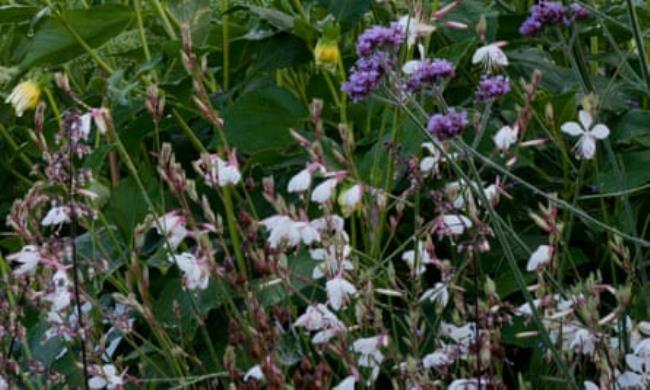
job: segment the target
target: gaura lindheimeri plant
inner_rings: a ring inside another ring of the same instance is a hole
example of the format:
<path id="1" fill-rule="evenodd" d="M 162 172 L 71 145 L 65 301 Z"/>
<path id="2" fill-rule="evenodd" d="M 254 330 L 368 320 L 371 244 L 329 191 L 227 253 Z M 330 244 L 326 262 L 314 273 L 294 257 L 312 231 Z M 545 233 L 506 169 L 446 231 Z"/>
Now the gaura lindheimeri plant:
<path id="1" fill-rule="evenodd" d="M 362 389 L 646 389 L 650 384 L 650 300 L 647 293 L 647 184 L 645 124 L 650 116 L 647 54 L 644 45 L 644 9 L 633 2 L 596 6 L 581 2 L 492 2 L 459 0 L 436 2 L 221 2 L 193 7 L 160 1 L 50 6 L 44 13 L 13 3 L 3 8 L 21 21 L 0 23 L 5 42 L 0 73 L 2 86 L 15 85 L 22 71 L 43 76 L 6 89 L 6 105 L 0 108 L 0 181 L 11 179 L 0 200 L 7 225 L 0 238 L 0 320 L 0 390 L 17 388 Z"/>

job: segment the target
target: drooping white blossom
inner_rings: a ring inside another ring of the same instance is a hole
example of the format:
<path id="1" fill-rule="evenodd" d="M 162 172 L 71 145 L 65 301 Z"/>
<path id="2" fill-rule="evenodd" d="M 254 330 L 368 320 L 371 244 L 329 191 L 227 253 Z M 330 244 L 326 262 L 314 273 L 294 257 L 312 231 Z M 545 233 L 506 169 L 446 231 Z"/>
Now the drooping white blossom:
<path id="1" fill-rule="evenodd" d="M 508 65 L 508 59 L 506 55 L 500 47 L 504 43 L 498 42 L 483 46 L 477 49 L 473 55 L 472 60 L 472 64 L 481 64 L 488 70 L 492 70 L 497 68 L 504 67 Z"/>
<path id="2" fill-rule="evenodd" d="M 333 388 L 333 390 L 354 390 L 356 381 L 356 378 L 353 376 L 349 376 L 345 378 L 338 384 L 338 385 Z"/>
<path id="3" fill-rule="evenodd" d="M 312 274 L 312 278 L 319 279 L 327 275 L 333 275 L 338 273 L 340 268 L 344 270 L 349 271 L 354 269 L 354 265 L 348 258 L 351 252 L 351 248 L 348 244 L 338 245 L 333 244 L 325 248 L 319 248 L 310 250 L 310 255 L 312 259 L 320 263 L 314 267 Z"/>
<path id="4" fill-rule="evenodd" d="M 552 246 L 548 245 L 540 245 L 531 255 L 528 261 L 526 269 L 530 272 L 537 271 L 541 269 L 550 263 L 552 259 L 554 250 Z"/>
<path id="5" fill-rule="evenodd" d="M 101 389 L 105 388 L 110 390 L 113 389 L 121 389 L 124 384 L 123 377 L 125 373 L 118 374 L 116 367 L 112 364 L 107 364 L 103 365 L 93 365 L 93 371 L 95 371 L 95 375 L 89 379 L 88 386 L 92 389 Z"/>
<path id="6" fill-rule="evenodd" d="M 304 313 L 299 317 L 298 317 L 294 323 L 294 327 L 302 327 L 310 331 L 317 331 L 328 328 L 336 328 L 340 329 L 344 328 L 343 323 L 323 304 L 309 305 Z"/>
<path id="7" fill-rule="evenodd" d="M 375 380 L 379 373 L 379 367 L 384 360 L 384 356 L 380 349 L 388 345 L 389 340 L 387 335 L 379 335 L 374 337 L 362 338 L 355 340 L 352 346 L 353 352 L 359 353 L 358 362 L 357 362 L 360 367 L 368 367 L 373 368 L 372 376 L 372 380 Z"/>
<path id="8" fill-rule="evenodd" d="M 330 200 L 333 196 L 337 185 L 339 180 L 336 178 L 329 178 L 316 186 L 311 194 L 311 201 L 321 204 L 325 203 Z"/>
<path id="9" fill-rule="evenodd" d="M 70 208 L 67 206 L 56 206 L 51 208 L 41 222 L 41 226 L 50 226 L 59 225 L 70 222 Z"/>
<path id="10" fill-rule="evenodd" d="M 258 364 L 249 369 L 245 374 L 243 379 L 246 383 L 249 379 L 253 379 L 257 381 L 263 381 L 264 379 L 264 375 L 260 365 Z"/>
<path id="11" fill-rule="evenodd" d="M 178 255 L 173 255 L 173 259 L 175 263 L 183 273 L 183 279 L 185 287 L 190 290 L 194 290 L 198 289 L 202 290 L 206 289 L 209 283 L 209 278 L 210 274 L 208 269 L 203 265 L 199 261 L 192 253 L 185 252 Z"/>
<path id="12" fill-rule="evenodd" d="M 602 140 L 607 138 L 610 132 L 607 126 L 599 123 L 594 125 L 592 116 L 588 111 L 582 110 L 579 113 L 579 123 L 573 122 L 564 123 L 561 127 L 562 131 L 572 136 L 576 136 L 580 137 L 575 147 L 577 156 L 578 158 L 587 159 L 591 159 L 594 157 L 596 150 L 596 140 Z"/>
<path id="13" fill-rule="evenodd" d="M 309 169 L 305 168 L 291 178 L 289 182 L 287 187 L 287 191 L 291 193 L 299 193 L 308 190 L 311 184 L 311 173 Z"/>
<path id="14" fill-rule="evenodd" d="M 64 270 L 59 270 L 53 275 L 52 279 L 53 291 L 45 295 L 43 299 L 51 303 L 50 311 L 60 312 L 69 306 L 71 300 L 69 288 L 70 283 L 67 274 Z"/>
<path id="15" fill-rule="evenodd" d="M 518 136 L 518 131 L 517 127 L 505 126 L 501 127 L 494 136 L 493 139 L 495 145 L 501 152 L 508 150 L 511 146 L 517 142 Z"/>
<path id="16" fill-rule="evenodd" d="M 443 235 L 452 236 L 457 236 L 463 234 L 465 231 L 473 226 L 473 224 L 471 220 L 465 216 L 460 214 L 446 214 L 440 217 L 439 234 Z"/>
<path id="17" fill-rule="evenodd" d="M 434 285 L 434 287 L 425 291 L 421 297 L 419 301 L 428 300 L 435 304 L 438 310 L 442 310 L 448 304 L 449 298 L 449 293 L 447 285 L 439 282 Z"/>
<path id="18" fill-rule="evenodd" d="M 431 142 L 427 142 L 420 145 L 429 152 L 429 156 L 424 157 L 420 162 L 420 171 L 424 174 L 431 174 L 435 176 L 439 171 L 439 166 L 442 159 L 442 156 L 439 150 Z"/>
<path id="19" fill-rule="evenodd" d="M 426 265 L 434 263 L 434 262 L 425 246 L 423 242 L 418 241 L 416 246 L 417 248 L 417 252 L 414 250 L 409 250 L 404 252 L 402 256 L 402 260 L 405 261 L 411 270 L 414 271 L 415 275 L 419 275 L 423 274 L 426 270 Z"/>
<path id="20" fill-rule="evenodd" d="M 174 210 L 167 213 L 158 219 L 154 226 L 158 234 L 165 236 L 172 250 L 176 250 L 182 241 L 187 237 L 188 233 L 186 226 L 185 217 L 181 215 L 178 211 Z"/>
<path id="21" fill-rule="evenodd" d="M 363 198 L 363 185 L 359 184 L 356 184 L 341 193 L 339 197 L 339 203 L 344 211 L 343 215 L 347 215 L 356 209 L 360 204 Z"/>
<path id="22" fill-rule="evenodd" d="M 427 24 L 422 22 L 417 18 L 407 15 L 399 17 L 398 24 L 405 33 L 408 47 L 413 46 L 418 38 L 424 37 L 431 34 L 435 30 L 435 26 Z"/>
<path id="23" fill-rule="evenodd" d="M 352 295 L 356 294 L 357 290 L 355 286 L 341 276 L 338 276 L 326 282 L 326 288 L 329 304 L 334 310 L 338 311 L 342 307 L 346 305 Z"/>
<path id="24" fill-rule="evenodd" d="M 268 240 L 271 248 L 275 249 L 284 244 L 288 247 L 294 247 L 298 245 L 302 242 L 306 245 L 310 245 L 321 240 L 320 232 L 308 222 L 304 221 L 295 221 L 289 217 L 284 215 L 275 215 L 265 219 L 260 222 L 270 233 Z"/>
<path id="25" fill-rule="evenodd" d="M 36 269 L 39 263 L 42 259 L 41 255 L 37 246 L 33 245 L 26 245 L 18 252 L 7 256 L 7 260 L 17 262 L 21 264 L 19 267 L 13 270 L 13 274 L 17 276 L 28 274 L 32 274 Z"/>

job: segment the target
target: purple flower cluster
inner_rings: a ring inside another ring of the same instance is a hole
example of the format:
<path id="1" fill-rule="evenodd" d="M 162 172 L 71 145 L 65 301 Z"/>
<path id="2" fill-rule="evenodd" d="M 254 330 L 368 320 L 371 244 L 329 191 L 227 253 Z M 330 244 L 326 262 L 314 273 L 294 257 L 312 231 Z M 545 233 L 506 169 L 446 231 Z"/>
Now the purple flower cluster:
<path id="1" fill-rule="evenodd" d="M 405 39 L 405 33 L 399 24 L 394 22 L 389 27 L 379 26 L 374 26 L 368 29 L 358 37 L 356 49 L 359 56 L 369 56 L 378 48 L 390 48 L 394 49 L 399 48 Z"/>
<path id="2" fill-rule="evenodd" d="M 577 3 L 574 3 L 570 5 L 571 13 L 575 21 L 582 21 L 587 19 L 591 17 L 591 12 L 587 9 L 581 5 Z"/>
<path id="3" fill-rule="evenodd" d="M 377 88 L 381 78 L 384 75 L 386 67 L 393 63 L 384 52 L 378 52 L 368 57 L 363 57 L 357 60 L 351 71 L 348 81 L 342 85 L 342 90 L 350 96 L 353 101 L 358 101 L 364 98 Z"/>
<path id="4" fill-rule="evenodd" d="M 504 95 L 510 91 L 510 86 L 509 79 L 503 75 L 499 75 L 491 77 L 484 75 L 479 83 L 476 93 L 477 100 L 481 102 Z"/>
<path id="5" fill-rule="evenodd" d="M 413 92 L 417 92 L 422 88 L 424 84 L 432 84 L 444 78 L 452 77 L 454 74 L 454 68 L 453 64 L 446 60 L 442 59 L 434 59 L 433 61 L 426 59 L 418 64 L 414 72 L 407 81 L 407 89 Z"/>
<path id="6" fill-rule="evenodd" d="M 568 12 L 566 7 L 558 2 L 543 1 L 532 7 L 531 14 L 520 27 L 519 31 L 522 35 L 531 37 L 540 34 L 544 27 L 549 25 L 563 23 L 566 25 L 570 25 L 574 19 L 576 21 L 581 21 L 590 17 L 591 13 L 578 3 L 574 3 L 569 7 L 570 13 Z"/>
<path id="7" fill-rule="evenodd" d="M 426 129 L 439 139 L 443 141 L 454 137 L 458 135 L 468 123 L 467 114 L 465 111 L 457 112 L 451 108 L 447 114 L 434 114 L 430 119 Z"/>

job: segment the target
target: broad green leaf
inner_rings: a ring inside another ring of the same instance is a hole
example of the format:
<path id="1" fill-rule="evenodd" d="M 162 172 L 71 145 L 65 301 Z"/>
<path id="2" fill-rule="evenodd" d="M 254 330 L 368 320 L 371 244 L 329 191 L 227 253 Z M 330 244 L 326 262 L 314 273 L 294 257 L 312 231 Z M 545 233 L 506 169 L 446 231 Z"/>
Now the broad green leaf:
<path id="1" fill-rule="evenodd" d="M 76 32 L 90 47 L 94 48 L 99 46 L 115 36 L 127 26 L 132 19 L 132 12 L 130 8 L 117 5 L 105 5 L 86 9 L 65 10 L 60 17 L 47 16 L 37 28 L 33 37 L 25 39 L 16 52 L 16 56 L 20 61 L 20 67 L 27 68 L 37 65 L 53 65 L 62 63 L 75 58 L 84 53 L 82 46 L 66 26 L 62 20 L 66 21 L 72 30 Z"/>
<path id="2" fill-rule="evenodd" d="M 328 12 L 334 16 L 336 20 L 340 23 L 344 31 L 354 27 L 360 19 L 369 8 L 370 4 L 370 0 L 357 0 L 353 1 L 347 0 L 320 0 L 320 4 L 325 7 Z"/>
<path id="3" fill-rule="evenodd" d="M 281 11 L 275 9 L 267 8 L 256 6 L 248 6 L 249 10 L 256 15 L 262 19 L 266 21 L 275 27 L 282 31 L 291 29 L 294 25 L 294 21 L 292 16 L 285 13 Z"/>
<path id="4" fill-rule="evenodd" d="M 29 21 L 39 11 L 39 7 L 16 4 L 6 5 L 0 6 L 0 24 L 9 24 L 25 22 Z"/>
<path id="5" fill-rule="evenodd" d="M 650 111 L 644 110 L 631 110 L 626 113 L 611 125 L 611 139 L 617 142 L 639 143 L 645 146 L 650 146 Z"/>
<path id="6" fill-rule="evenodd" d="M 241 97 L 230 107 L 224 112 L 225 130 L 228 141 L 234 145 L 239 151 L 250 154 L 267 149 L 277 149 L 284 148 L 294 143 L 288 129 L 299 127 L 306 118 L 308 114 L 302 103 L 286 90 L 276 87 L 266 87 L 247 93 Z"/>
<path id="7" fill-rule="evenodd" d="M 265 40 L 259 42 L 259 50 L 258 59 L 256 63 L 257 68 L 261 70 L 270 70 L 279 69 L 291 66 L 295 66 L 310 62 L 312 58 L 311 53 L 302 40 L 291 34 L 282 33 Z"/>
<path id="8" fill-rule="evenodd" d="M 623 166 L 621 167 L 623 178 L 617 176 L 611 164 L 607 164 L 601 178 L 601 186 L 600 190 L 603 192 L 611 192 L 629 189 L 640 186 L 646 183 L 650 182 L 650 169 L 647 168 L 650 166 L 650 153 L 647 151 L 637 151 L 633 152 L 626 152 L 617 157 L 621 160 Z M 619 188 L 619 183 L 623 183 L 623 188 Z"/>

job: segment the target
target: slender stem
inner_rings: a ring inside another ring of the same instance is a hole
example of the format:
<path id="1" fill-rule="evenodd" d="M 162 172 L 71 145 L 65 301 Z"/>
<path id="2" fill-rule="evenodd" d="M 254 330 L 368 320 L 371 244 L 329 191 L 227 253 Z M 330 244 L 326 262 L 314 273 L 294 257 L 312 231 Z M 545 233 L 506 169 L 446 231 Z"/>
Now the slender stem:
<path id="1" fill-rule="evenodd" d="M 228 0 L 221 0 L 222 26 L 222 39 L 223 61 L 223 89 L 227 91 L 229 87 L 230 57 L 229 42 L 229 16 L 225 13 L 228 9 Z"/>
<path id="2" fill-rule="evenodd" d="M 66 28 L 73 36 L 76 40 L 96 63 L 109 74 L 112 74 L 114 71 L 97 53 L 93 48 L 88 45 L 85 41 L 69 23 L 65 19 L 61 14 L 59 18 Z"/>
<path id="3" fill-rule="evenodd" d="M 626 0 L 628 10 L 628 14 L 632 25 L 632 31 L 634 36 L 635 42 L 639 55 L 639 59 L 641 70 L 642 75 L 647 87 L 650 91 L 650 77 L 648 67 L 648 63 L 646 54 L 645 47 L 642 37 L 641 29 L 636 11 L 632 1 L 630 0 Z"/>
<path id="4" fill-rule="evenodd" d="M 163 26 L 167 34 L 171 40 L 179 40 L 168 18 L 166 13 L 159 0 L 150 0 L 159 15 L 161 20 L 162 20 Z"/>

